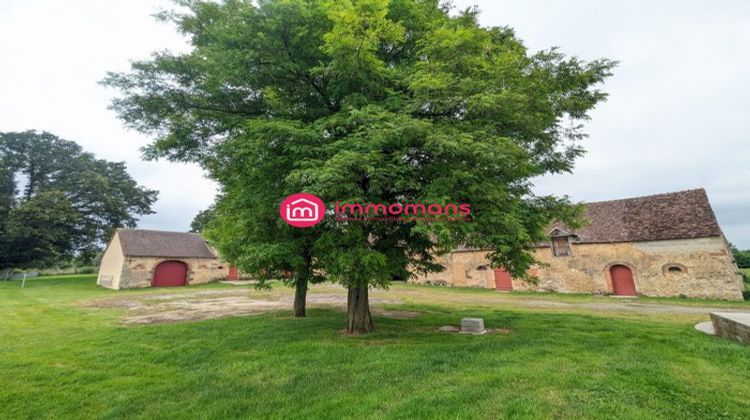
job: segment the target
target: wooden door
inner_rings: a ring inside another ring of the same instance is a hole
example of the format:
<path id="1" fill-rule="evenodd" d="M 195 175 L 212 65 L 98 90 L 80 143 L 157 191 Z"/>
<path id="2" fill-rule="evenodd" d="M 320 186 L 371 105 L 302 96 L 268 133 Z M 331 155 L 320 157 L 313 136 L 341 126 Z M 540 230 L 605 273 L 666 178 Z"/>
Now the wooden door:
<path id="1" fill-rule="evenodd" d="M 499 268 L 494 269 L 494 274 L 495 286 L 497 291 L 512 291 L 513 287 L 512 286 L 512 278 L 508 272 Z"/>
<path id="2" fill-rule="evenodd" d="M 234 281 L 238 280 L 238 270 L 236 266 L 230 266 L 227 278 L 229 280 Z"/>
<path id="3" fill-rule="evenodd" d="M 615 265 L 610 268 L 610 274 L 612 282 L 613 292 L 615 295 L 626 296 L 636 296 L 637 294 L 633 277 L 632 272 L 627 266 L 621 265 Z"/>
<path id="4" fill-rule="evenodd" d="M 164 261 L 156 266 L 152 283 L 152 286 L 157 287 L 164 287 L 185 286 L 187 283 L 187 266 L 183 263 L 179 261 Z"/>

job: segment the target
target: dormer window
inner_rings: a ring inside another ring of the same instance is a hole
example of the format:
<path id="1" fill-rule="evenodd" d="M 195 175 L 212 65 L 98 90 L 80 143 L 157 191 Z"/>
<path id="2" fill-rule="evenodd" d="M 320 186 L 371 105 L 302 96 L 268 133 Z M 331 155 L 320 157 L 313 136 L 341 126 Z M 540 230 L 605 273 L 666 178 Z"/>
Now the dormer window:
<path id="1" fill-rule="evenodd" d="M 576 237 L 573 234 L 557 228 L 552 230 L 550 234 L 552 246 L 552 250 L 553 256 L 557 257 L 572 256 L 571 239 Z"/>

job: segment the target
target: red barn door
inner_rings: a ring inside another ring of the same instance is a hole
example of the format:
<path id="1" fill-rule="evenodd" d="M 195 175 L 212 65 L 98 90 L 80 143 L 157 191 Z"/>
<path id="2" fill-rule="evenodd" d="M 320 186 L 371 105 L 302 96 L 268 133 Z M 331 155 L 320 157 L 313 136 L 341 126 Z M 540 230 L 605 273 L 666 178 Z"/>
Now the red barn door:
<path id="1" fill-rule="evenodd" d="M 236 266 L 230 266 L 227 277 L 227 280 L 234 281 L 238 280 L 238 270 Z"/>
<path id="2" fill-rule="evenodd" d="M 497 268 L 494 270 L 494 274 L 495 286 L 497 291 L 512 291 L 513 287 L 512 286 L 512 279 L 510 274 L 506 271 L 502 269 Z"/>
<path id="3" fill-rule="evenodd" d="M 621 265 L 615 265 L 610 268 L 610 274 L 612 282 L 613 292 L 615 295 L 628 296 L 635 296 L 637 295 L 633 277 L 631 270 L 627 266 Z"/>
<path id="4" fill-rule="evenodd" d="M 187 267 L 184 263 L 177 261 L 164 261 L 156 266 L 153 279 L 152 286 L 157 287 L 164 287 L 185 286 L 187 283 Z"/>

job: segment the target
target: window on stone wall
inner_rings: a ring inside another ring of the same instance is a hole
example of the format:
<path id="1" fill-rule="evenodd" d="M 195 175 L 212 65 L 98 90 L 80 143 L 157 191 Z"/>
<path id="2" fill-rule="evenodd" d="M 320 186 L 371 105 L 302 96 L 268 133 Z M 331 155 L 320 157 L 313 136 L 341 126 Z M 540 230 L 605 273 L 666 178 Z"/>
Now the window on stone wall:
<path id="1" fill-rule="evenodd" d="M 557 257 L 566 256 L 570 256 L 572 255 L 569 238 L 565 236 L 563 237 L 552 237 L 552 247 L 553 255 Z"/>
<path id="2" fill-rule="evenodd" d="M 665 275 L 676 275 L 683 274 L 687 273 L 687 268 L 684 266 L 680 264 L 668 264 L 663 267 L 663 271 Z"/>

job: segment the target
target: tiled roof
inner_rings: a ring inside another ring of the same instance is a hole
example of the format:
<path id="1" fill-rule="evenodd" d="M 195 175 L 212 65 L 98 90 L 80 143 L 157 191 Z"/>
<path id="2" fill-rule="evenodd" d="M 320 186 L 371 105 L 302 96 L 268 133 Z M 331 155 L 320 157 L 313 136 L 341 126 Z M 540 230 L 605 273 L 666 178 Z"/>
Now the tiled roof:
<path id="1" fill-rule="evenodd" d="M 722 234 L 704 189 L 690 190 L 609 201 L 586 203 L 586 217 L 588 224 L 579 229 L 572 229 L 560 224 L 552 224 L 550 231 L 557 228 L 569 231 L 577 236 L 580 243 L 601 243 L 647 241 L 696 238 L 718 236 Z"/>
<path id="2" fill-rule="evenodd" d="M 216 258 L 216 256 L 208 246 L 203 238 L 199 234 L 136 229 L 119 229 L 118 236 L 125 256 L 184 258 Z"/>

